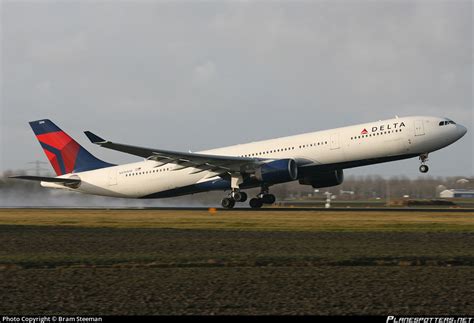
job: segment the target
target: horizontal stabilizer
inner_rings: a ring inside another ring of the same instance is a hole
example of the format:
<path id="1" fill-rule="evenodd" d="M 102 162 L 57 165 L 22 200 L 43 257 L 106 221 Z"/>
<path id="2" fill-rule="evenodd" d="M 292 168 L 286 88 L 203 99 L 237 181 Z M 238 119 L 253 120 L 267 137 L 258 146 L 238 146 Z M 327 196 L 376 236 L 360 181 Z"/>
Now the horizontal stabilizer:
<path id="1" fill-rule="evenodd" d="M 85 131 L 84 133 L 89 139 L 92 143 L 100 143 L 105 142 L 107 141 L 102 138 L 89 131 Z"/>
<path id="2" fill-rule="evenodd" d="M 9 176 L 9 178 L 16 179 L 39 181 L 55 183 L 67 184 L 71 185 L 72 184 L 78 184 L 82 181 L 80 179 L 76 179 L 58 178 L 52 177 L 32 176 Z"/>

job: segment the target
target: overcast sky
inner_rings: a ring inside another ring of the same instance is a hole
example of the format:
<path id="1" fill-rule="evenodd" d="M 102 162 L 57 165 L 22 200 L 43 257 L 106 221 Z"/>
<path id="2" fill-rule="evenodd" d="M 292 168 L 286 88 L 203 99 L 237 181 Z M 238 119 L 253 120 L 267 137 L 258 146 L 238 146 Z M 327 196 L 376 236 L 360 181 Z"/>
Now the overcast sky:
<path id="1" fill-rule="evenodd" d="M 419 115 L 447 116 L 468 127 L 469 132 L 461 141 L 430 156 L 430 174 L 435 176 L 474 175 L 473 133 L 473 33 L 471 1 L 379 1 L 181 2 L 37 1 L 22 2 L 1 0 L 1 95 L 0 170 L 27 168 L 30 161 L 46 159 L 28 124 L 31 120 L 50 118 L 98 157 L 114 163 L 137 161 L 135 157 L 92 146 L 82 132 L 87 129 L 113 141 L 159 148 L 192 151 L 325 129 L 398 116 Z M 419 175 L 417 159 L 347 170 L 346 174 Z"/>

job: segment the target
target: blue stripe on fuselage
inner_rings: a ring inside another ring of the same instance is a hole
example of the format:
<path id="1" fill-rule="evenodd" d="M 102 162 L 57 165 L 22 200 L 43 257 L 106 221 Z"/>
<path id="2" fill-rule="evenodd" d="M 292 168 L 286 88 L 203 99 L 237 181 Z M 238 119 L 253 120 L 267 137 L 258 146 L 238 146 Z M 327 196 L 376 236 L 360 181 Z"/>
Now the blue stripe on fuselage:
<path id="1" fill-rule="evenodd" d="M 164 191 L 155 193 L 141 197 L 141 198 L 145 199 L 154 198 L 161 198 L 172 197 L 203 192 L 211 191 L 216 190 L 222 190 L 231 189 L 231 182 L 223 179 L 218 179 L 214 180 L 205 182 L 186 186 Z"/>

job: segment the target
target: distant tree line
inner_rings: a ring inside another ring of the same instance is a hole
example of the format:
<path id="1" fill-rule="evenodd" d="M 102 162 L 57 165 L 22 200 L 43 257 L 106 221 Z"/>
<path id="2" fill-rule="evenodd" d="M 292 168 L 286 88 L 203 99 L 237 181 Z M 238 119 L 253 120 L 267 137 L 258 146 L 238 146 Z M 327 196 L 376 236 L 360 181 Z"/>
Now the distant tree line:
<path id="1" fill-rule="evenodd" d="M 341 198 L 365 199 L 372 198 L 401 198 L 405 197 L 416 198 L 438 198 L 440 192 L 446 189 L 460 188 L 467 189 L 474 187 L 474 178 L 452 177 L 437 177 L 423 176 L 413 179 L 406 176 L 395 176 L 387 178 L 377 175 L 369 175 L 367 176 L 348 176 L 345 180 L 342 185 L 324 190 L 339 196 Z"/>

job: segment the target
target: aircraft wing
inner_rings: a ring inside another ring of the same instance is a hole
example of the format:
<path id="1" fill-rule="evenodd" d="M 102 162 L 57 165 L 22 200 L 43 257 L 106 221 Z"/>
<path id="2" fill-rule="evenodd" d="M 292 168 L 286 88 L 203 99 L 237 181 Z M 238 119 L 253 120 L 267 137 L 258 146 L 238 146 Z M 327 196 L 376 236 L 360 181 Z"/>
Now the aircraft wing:
<path id="1" fill-rule="evenodd" d="M 182 152 L 157 149 L 134 146 L 111 142 L 104 139 L 96 135 L 89 131 L 85 131 L 86 135 L 92 143 L 99 145 L 99 146 L 123 152 L 159 162 L 163 165 L 170 163 L 182 166 L 174 170 L 179 170 L 190 167 L 199 169 L 192 173 L 197 173 L 207 171 L 226 173 L 251 173 L 267 159 L 262 159 L 242 157 L 227 156 Z"/>

